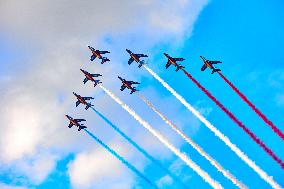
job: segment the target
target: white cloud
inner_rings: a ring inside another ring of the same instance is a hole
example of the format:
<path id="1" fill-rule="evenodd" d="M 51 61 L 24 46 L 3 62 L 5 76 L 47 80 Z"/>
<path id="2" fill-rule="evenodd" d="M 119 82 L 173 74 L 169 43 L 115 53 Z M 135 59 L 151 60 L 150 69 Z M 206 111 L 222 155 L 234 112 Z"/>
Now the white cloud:
<path id="1" fill-rule="evenodd" d="M 158 180 L 160 181 L 156 182 L 159 184 L 157 184 L 159 188 L 163 188 L 163 187 L 171 185 L 173 183 L 173 179 L 169 176 L 167 175 L 165 176 Z"/>
<path id="2" fill-rule="evenodd" d="M 0 183 L 0 189 L 28 189 L 26 187 L 16 186 L 8 185 L 4 183 Z"/>
<path id="3" fill-rule="evenodd" d="M 74 188 L 98 188 L 105 189 L 109 188 L 118 189 L 124 189 L 131 188 L 133 184 L 133 173 L 124 165 L 111 154 L 107 151 L 99 146 L 99 148 L 86 152 L 82 152 L 76 155 L 75 160 L 69 164 L 69 168 L 68 172 L 70 176 L 71 181 Z M 125 148 L 123 149 L 117 145 L 116 146 L 115 150 L 124 155 L 128 154 Z"/>
<path id="4" fill-rule="evenodd" d="M 212 112 L 212 107 L 209 107 L 205 105 L 207 104 L 203 101 L 197 101 L 195 105 L 198 110 L 202 115 L 207 116 Z"/>
<path id="5" fill-rule="evenodd" d="M 31 182 L 37 184 L 43 181 L 55 166 L 56 160 L 70 152 L 79 152 L 70 168 L 71 182 L 75 185 L 85 186 L 92 185 L 94 180 L 103 179 L 111 175 L 114 185 L 110 186 L 124 187 L 124 183 L 120 183 L 117 179 L 122 175 L 112 175 L 112 167 L 105 164 L 112 165 L 120 170 L 120 163 L 102 152 L 95 152 L 85 153 L 91 148 L 84 144 L 87 139 L 76 133 L 71 129 L 67 129 L 64 114 L 69 113 L 86 118 L 89 125 L 99 120 L 92 115 L 86 114 L 85 110 L 78 108 L 74 110 L 74 98 L 71 92 L 78 91 L 82 94 L 87 95 L 93 94 L 94 89 L 90 85 L 82 86 L 82 76 L 78 69 L 82 67 L 93 72 L 101 72 L 106 76 L 103 81 L 110 84 L 112 80 L 110 76 L 125 72 L 126 66 L 121 64 L 122 53 L 126 47 L 141 49 L 151 48 L 161 42 L 169 43 L 190 35 L 194 22 L 206 1 L 189 0 L 171 1 L 145 1 L 141 0 L 135 1 L 90 1 L 42 0 L 44 1 L 28 0 L 19 1 L 11 0 L 3 0 L 0 7 L 0 21 L 1 27 L 0 31 L 9 33 L 13 38 L 13 42 L 24 45 L 18 49 L 18 54 L 27 47 L 29 55 L 28 61 L 22 63 L 26 69 L 21 72 L 11 71 L 12 75 L 4 76 L 9 79 L 1 80 L 5 87 L 0 95 L 0 119 L 3 123 L 0 127 L 0 161 L 6 163 L 7 167 L 14 167 L 15 171 L 27 176 Z M 89 62 L 89 54 L 86 45 L 95 43 L 95 47 L 111 48 L 111 64 L 102 66 L 97 64 L 94 70 L 94 64 Z M 87 160 L 91 161 L 94 167 L 101 163 L 106 165 L 104 176 L 95 173 L 89 177 L 83 178 L 79 173 L 89 174 L 89 167 L 81 164 Z M 109 99 L 99 97 L 102 101 L 97 100 L 96 105 L 99 109 L 116 114 L 121 111 L 120 107 L 114 106 L 110 107 Z M 131 120 L 126 126 L 124 119 L 129 119 L 127 114 L 119 113 L 121 121 L 113 119 L 131 129 L 134 135 L 139 136 L 139 132 L 132 129 L 135 121 Z M 110 47 L 101 40 L 108 34 L 114 41 Z M 42 149 L 46 149 L 49 159 L 43 155 L 39 155 Z M 125 182 L 127 186 L 133 184 L 131 175 Z M 112 136 L 106 129 L 99 128 L 106 135 Z M 137 77 L 137 73 L 128 73 L 130 78 Z M 110 87 L 117 89 L 113 81 Z M 77 164 L 83 165 L 79 170 Z"/>

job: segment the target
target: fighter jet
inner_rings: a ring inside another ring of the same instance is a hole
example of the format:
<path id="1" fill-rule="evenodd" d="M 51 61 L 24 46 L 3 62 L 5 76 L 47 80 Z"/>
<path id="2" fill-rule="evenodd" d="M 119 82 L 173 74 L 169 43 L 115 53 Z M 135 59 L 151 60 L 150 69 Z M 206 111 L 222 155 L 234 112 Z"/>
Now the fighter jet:
<path id="1" fill-rule="evenodd" d="M 83 97 L 73 92 L 73 93 L 77 99 L 76 106 L 76 107 L 81 103 L 87 106 L 85 108 L 86 110 L 92 106 L 94 106 L 86 101 L 88 100 L 95 99 L 92 97 Z"/>
<path id="2" fill-rule="evenodd" d="M 92 61 L 96 58 L 103 60 L 101 62 L 101 64 L 103 64 L 108 61 L 110 61 L 107 57 L 103 57 L 102 54 L 110 53 L 109 51 L 105 51 L 95 50 L 93 47 L 89 46 L 88 47 L 91 51 L 92 53 L 91 58 L 90 60 Z"/>
<path id="3" fill-rule="evenodd" d="M 207 67 L 211 69 L 212 69 L 211 75 L 212 74 L 216 72 L 221 71 L 220 69 L 214 67 L 213 64 L 223 63 L 220 61 L 214 61 L 206 60 L 205 57 L 201 56 L 199 57 L 203 60 L 204 64 L 201 69 L 201 71 L 204 71 Z"/>
<path id="4" fill-rule="evenodd" d="M 140 60 L 141 57 L 148 57 L 147 55 L 143 54 L 136 54 L 132 52 L 128 49 L 125 50 L 129 53 L 130 57 L 130 59 L 128 61 L 129 66 L 133 61 L 137 62 L 139 64 L 138 67 L 141 68 L 145 62 L 144 60 Z"/>
<path id="5" fill-rule="evenodd" d="M 117 77 L 122 81 L 122 85 L 120 90 L 122 91 L 126 88 L 127 88 L 132 91 L 129 93 L 131 94 L 135 92 L 138 91 L 134 86 L 133 88 L 132 84 L 141 84 L 139 82 L 129 81 L 127 81 L 119 76 Z"/>
<path id="6" fill-rule="evenodd" d="M 186 59 L 182 58 L 174 58 L 170 56 L 166 53 L 163 54 L 168 58 L 168 59 L 167 63 L 165 67 L 166 67 L 166 70 L 170 65 L 174 65 L 176 68 L 175 72 L 176 70 L 176 72 L 181 69 L 184 69 L 185 67 L 179 64 L 177 64 L 177 61 L 183 61 Z"/>
<path id="7" fill-rule="evenodd" d="M 78 131 L 79 131 L 82 129 L 88 128 L 82 124 L 80 124 L 80 122 L 85 121 L 87 120 L 83 119 L 74 119 L 70 116 L 69 115 L 65 115 L 69 120 L 70 122 L 68 126 L 70 128 L 75 125 L 76 126 L 78 127 Z"/>
<path id="8" fill-rule="evenodd" d="M 84 85 L 87 81 L 91 80 L 90 81 L 94 82 L 94 87 L 98 86 L 96 85 L 102 83 L 100 80 L 95 80 L 94 77 L 98 77 L 103 75 L 99 74 L 91 74 L 88 72 L 82 69 L 80 69 L 84 74 L 85 75 L 85 79 L 83 81 Z"/>

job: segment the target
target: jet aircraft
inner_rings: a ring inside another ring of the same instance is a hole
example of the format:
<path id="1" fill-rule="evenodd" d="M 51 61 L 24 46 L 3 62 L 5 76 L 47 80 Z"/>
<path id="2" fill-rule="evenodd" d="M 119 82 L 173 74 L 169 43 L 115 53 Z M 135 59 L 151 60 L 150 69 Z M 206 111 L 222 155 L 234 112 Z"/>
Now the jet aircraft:
<path id="1" fill-rule="evenodd" d="M 166 67 L 166 70 L 170 65 L 174 65 L 176 68 L 175 72 L 176 70 L 176 72 L 181 69 L 184 69 L 185 67 L 177 63 L 177 61 L 183 61 L 186 59 L 182 58 L 174 58 L 170 56 L 166 53 L 163 54 L 167 57 L 168 60 L 167 63 L 165 67 Z"/>
<path id="2" fill-rule="evenodd" d="M 91 50 L 92 53 L 91 58 L 90 60 L 92 61 L 96 58 L 103 60 L 101 62 L 101 64 L 103 64 L 108 61 L 110 61 L 107 57 L 103 57 L 102 54 L 111 53 L 108 51 L 103 51 L 97 50 L 90 46 L 87 47 Z"/>
<path id="3" fill-rule="evenodd" d="M 130 59 L 128 61 L 129 66 L 133 61 L 137 62 L 139 64 L 138 67 L 141 68 L 145 62 L 144 60 L 140 60 L 141 57 L 148 57 L 148 55 L 142 54 L 136 54 L 131 51 L 128 49 L 125 50 L 129 53 L 130 57 Z"/>
<path id="4" fill-rule="evenodd" d="M 214 67 L 213 64 L 223 63 L 220 61 L 211 61 L 206 59 L 205 57 L 201 56 L 199 57 L 203 60 L 204 64 L 201 69 L 201 71 L 204 71 L 207 67 L 211 69 L 212 69 L 211 75 L 212 74 L 216 72 L 221 71 L 220 69 Z"/>
<path id="5" fill-rule="evenodd" d="M 98 77 L 103 75 L 99 74 L 91 74 L 88 72 L 82 69 L 80 69 L 84 74 L 85 75 L 85 79 L 83 81 L 84 85 L 87 81 L 91 80 L 90 81 L 94 82 L 94 87 L 96 87 L 96 85 L 102 83 L 100 80 L 95 80 L 94 77 Z"/>
<path id="6" fill-rule="evenodd" d="M 76 107 L 81 103 L 87 106 L 85 108 L 86 110 L 92 106 L 94 106 L 92 104 L 87 102 L 87 100 L 95 99 L 92 97 L 83 97 L 73 92 L 73 93 L 76 97 L 77 99 L 76 103 Z"/>
<path id="7" fill-rule="evenodd" d="M 117 77 L 122 81 L 122 85 L 120 90 L 122 91 L 126 88 L 127 88 L 132 91 L 129 93 L 131 94 L 135 92 L 138 91 L 135 87 L 131 86 L 134 84 L 141 84 L 139 82 L 129 81 L 127 81 L 119 76 Z"/>
<path id="8" fill-rule="evenodd" d="M 70 116 L 69 115 L 65 115 L 69 120 L 70 122 L 68 126 L 70 128 L 75 125 L 76 126 L 78 127 L 78 131 L 79 131 L 82 129 L 88 128 L 82 124 L 80 124 L 80 122 L 85 121 L 87 120 L 83 119 L 74 119 Z"/>

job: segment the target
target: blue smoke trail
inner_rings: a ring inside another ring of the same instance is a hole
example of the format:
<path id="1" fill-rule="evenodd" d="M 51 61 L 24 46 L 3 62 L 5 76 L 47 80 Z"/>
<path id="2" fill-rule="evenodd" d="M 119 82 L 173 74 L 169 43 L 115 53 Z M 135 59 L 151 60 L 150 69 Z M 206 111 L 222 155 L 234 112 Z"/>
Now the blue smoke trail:
<path id="1" fill-rule="evenodd" d="M 144 179 L 147 183 L 151 185 L 153 188 L 158 189 L 158 187 L 153 183 L 138 170 L 132 165 L 121 156 L 118 154 L 107 145 L 104 143 L 98 138 L 89 131 L 86 129 L 84 129 L 87 134 L 88 134 L 108 151 L 124 164 L 130 169 L 134 172 L 140 177 Z"/>
<path id="2" fill-rule="evenodd" d="M 152 162 L 158 166 L 170 176 L 176 181 L 181 184 L 184 188 L 187 188 L 181 181 L 166 168 L 156 159 L 148 153 L 141 147 L 124 133 L 115 125 L 108 119 L 102 114 L 94 108 L 92 107 L 90 108 L 100 117 L 107 123 L 116 131 L 123 137 L 139 151 L 147 158 L 152 161 Z"/>

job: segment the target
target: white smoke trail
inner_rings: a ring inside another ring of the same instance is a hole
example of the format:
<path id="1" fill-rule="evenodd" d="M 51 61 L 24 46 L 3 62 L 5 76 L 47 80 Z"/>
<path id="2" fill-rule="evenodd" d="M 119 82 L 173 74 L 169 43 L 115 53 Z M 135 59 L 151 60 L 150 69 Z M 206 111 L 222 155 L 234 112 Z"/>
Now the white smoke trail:
<path id="1" fill-rule="evenodd" d="M 188 143 L 204 157 L 226 177 L 230 180 L 238 187 L 242 189 L 246 189 L 247 187 L 235 178 L 230 172 L 226 170 L 215 160 L 209 155 L 197 144 L 190 138 L 184 133 L 175 125 L 164 115 L 149 101 L 142 95 L 140 93 L 136 92 L 139 97 L 156 113 L 164 120 L 166 124 L 167 124 L 178 134 Z"/>
<path id="2" fill-rule="evenodd" d="M 215 127 L 192 106 L 180 95 L 173 89 L 153 71 L 145 65 L 144 64 L 144 68 L 156 79 L 169 91 L 189 110 L 202 122 L 218 137 L 233 151 L 249 166 L 264 180 L 274 188 L 277 189 L 281 189 L 281 186 L 270 176 L 263 170 L 258 166 L 245 154 L 234 144 L 230 141 L 228 137 L 227 137 L 223 134 Z"/>
<path id="3" fill-rule="evenodd" d="M 219 183 L 214 180 L 204 171 L 188 157 L 183 153 L 181 152 L 167 140 L 147 122 L 144 120 L 135 112 L 128 106 L 117 97 L 110 91 L 101 85 L 99 85 L 104 91 L 105 92 L 115 101 L 131 115 L 144 127 L 158 139 L 167 147 L 180 158 L 190 167 L 208 183 L 215 189 L 219 189 L 223 188 Z"/>

